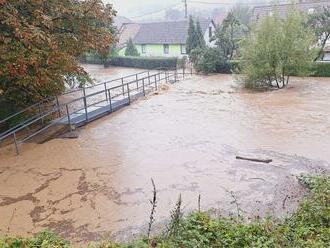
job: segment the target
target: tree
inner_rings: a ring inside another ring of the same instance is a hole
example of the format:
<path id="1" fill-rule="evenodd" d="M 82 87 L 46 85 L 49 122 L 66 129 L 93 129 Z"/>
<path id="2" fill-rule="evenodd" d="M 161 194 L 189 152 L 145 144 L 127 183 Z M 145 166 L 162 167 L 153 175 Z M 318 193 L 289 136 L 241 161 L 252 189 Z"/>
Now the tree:
<path id="1" fill-rule="evenodd" d="M 309 15 L 307 23 L 308 27 L 309 26 L 313 29 L 318 40 L 318 45 L 320 49 L 317 55 L 314 60 L 316 60 L 323 56 L 323 50 L 326 44 L 330 37 L 330 9 L 329 7 L 325 7 L 321 10 L 319 10 L 313 14 Z"/>
<path id="2" fill-rule="evenodd" d="M 111 45 L 115 43 L 116 38 L 112 30 L 113 17 L 115 13 L 111 5 L 104 5 L 101 0 L 87 0 L 83 1 L 69 0 L 49 0 L 45 1 L 35 0 L 0 0 L 0 97 L 14 104 L 26 105 L 39 100 L 45 97 L 57 94 L 64 90 L 66 81 L 76 79 L 88 80 L 88 75 L 79 64 L 78 58 L 89 51 L 96 51 L 100 54 L 107 54 Z"/>
<path id="3" fill-rule="evenodd" d="M 238 48 L 238 45 L 239 41 L 243 35 L 243 32 L 241 24 L 231 11 L 229 12 L 227 16 L 223 21 L 221 25 L 217 27 L 216 32 L 215 31 L 216 44 L 226 57 L 230 60 L 233 58 L 235 52 Z"/>
<path id="4" fill-rule="evenodd" d="M 196 30 L 195 28 L 196 36 L 196 45 L 195 49 L 197 47 L 201 48 L 205 48 L 206 46 L 206 45 L 204 37 L 200 24 L 199 20 L 197 20 L 196 23 Z"/>
<path id="5" fill-rule="evenodd" d="M 258 88 L 271 87 L 284 88 L 289 82 L 290 75 L 304 76 L 310 73 L 312 61 L 315 54 L 315 49 L 311 48 L 315 45 L 315 37 L 312 30 L 304 25 L 304 17 L 297 12 L 292 11 L 285 20 L 279 18 L 277 13 L 272 16 L 265 17 L 260 24 L 255 26 L 252 30 L 249 36 L 246 37 L 242 44 L 241 51 L 242 55 L 241 60 L 241 68 L 242 78 L 246 87 Z"/>
<path id="6" fill-rule="evenodd" d="M 125 56 L 139 56 L 138 50 L 137 49 L 133 43 L 132 39 L 130 38 L 127 43 L 127 46 L 125 52 Z"/>
<path id="7" fill-rule="evenodd" d="M 189 17 L 189 22 L 188 35 L 186 43 L 186 50 L 189 55 L 190 53 L 193 49 L 197 47 L 196 38 L 196 33 L 195 28 L 194 21 L 192 16 Z"/>

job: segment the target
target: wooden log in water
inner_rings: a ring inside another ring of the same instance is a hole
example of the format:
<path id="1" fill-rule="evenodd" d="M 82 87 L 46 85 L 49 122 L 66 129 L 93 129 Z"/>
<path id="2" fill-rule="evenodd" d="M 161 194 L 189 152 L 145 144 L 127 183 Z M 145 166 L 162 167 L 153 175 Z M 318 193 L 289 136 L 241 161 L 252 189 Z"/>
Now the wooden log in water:
<path id="1" fill-rule="evenodd" d="M 272 159 L 262 159 L 250 158 L 238 156 L 236 156 L 236 159 L 243 160 L 251 161 L 255 162 L 266 163 L 271 163 L 272 161 Z"/>

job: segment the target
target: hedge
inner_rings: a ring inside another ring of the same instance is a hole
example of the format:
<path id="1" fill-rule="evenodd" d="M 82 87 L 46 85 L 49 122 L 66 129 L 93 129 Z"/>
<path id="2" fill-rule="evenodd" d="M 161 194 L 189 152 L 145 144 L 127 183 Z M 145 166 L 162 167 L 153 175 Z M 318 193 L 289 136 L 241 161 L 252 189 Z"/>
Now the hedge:
<path id="1" fill-rule="evenodd" d="M 120 56 L 116 56 L 118 57 L 114 57 L 109 60 L 105 62 L 104 66 L 106 67 L 113 66 L 132 67 L 146 69 L 167 68 L 176 68 L 178 61 L 178 59 L 174 57 L 169 58 L 159 57 L 140 57 Z"/>
<path id="2" fill-rule="evenodd" d="M 315 66 L 313 72 L 311 76 L 320 77 L 330 77 L 330 62 L 315 62 Z"/>

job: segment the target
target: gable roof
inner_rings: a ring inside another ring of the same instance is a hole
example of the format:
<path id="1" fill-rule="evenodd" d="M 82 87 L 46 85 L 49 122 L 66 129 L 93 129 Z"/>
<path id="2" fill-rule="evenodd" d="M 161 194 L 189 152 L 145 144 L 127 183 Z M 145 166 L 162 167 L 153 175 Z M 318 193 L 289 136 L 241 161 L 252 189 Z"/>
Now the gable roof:
<path id="1" fill-rule="evenodd" d="M 133 39 L 139 31 L 140 29 L 140 24 L 134 23 L 124 23 L 121 28 L 119 33 L 119 37 L 118 46 L 120 48 L 125 47 L 128 40 L 131 38 Z"/>
<path id="2" fill-rule="evenodd" d="M 305 13 L 308 13 L 309 10 L 312 9 L 316 10 L 325 7 L 330 7 L 330 1 L 328 0 L 321 0 L 317 1 L 313 1 L 303 2 L 291 4 L 280 4 L 272 5 L 258 6 L 254 7 L 253 12 L 253 20 L 257 21 L 264 17 L 269 15 L 271 12 L 276 11 L 281 18 L 286 18 L 291 9 L 296 9 Z"/>
<path id="3" fill-rule="evenodd" d="M 140 28 L 133 40 L 134 44 L 182 44 L 186 43 L 186 41 L 188 34 L 189 20 L 182 20 L 184 21 L 161 22 L 147 23 L 143 23 L 139 24 Z M 207 30 L 209 25 L 213 21 L 207 20 L 200 20 L 200 23 L 203 33 Z"/>
<path id="4" fill-rule="evenodd" d="M 117 27 L 118 30 L 120 30 L 123 25 L 123 24 L 128 23 L 132 23 L 134 22 L 129 19 L 123 16 L 115 16 L 114 19 L 114 26 Z"/>

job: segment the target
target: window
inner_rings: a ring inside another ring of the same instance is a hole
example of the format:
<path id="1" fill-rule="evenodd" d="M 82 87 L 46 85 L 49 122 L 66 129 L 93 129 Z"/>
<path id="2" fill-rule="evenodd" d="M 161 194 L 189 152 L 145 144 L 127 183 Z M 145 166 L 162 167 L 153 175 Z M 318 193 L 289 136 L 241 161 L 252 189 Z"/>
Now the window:
<path id="1" fill-rule="evenodd" d="M 182 44 L 181 45 L 181 54 L 186 54 L 186 45 Z"/>
<path id="2" fill-rule="evenodd" d="M 212 26 L 210 26 L 209 29 L 209 38 L 211 39 L 213 35 L 212 32 Z"/>
<path id="3" fill-rule="evenodd" d="M 164 44 L 163 47 L 164 50 L 164 54 L 169 54 L 169 45 L 168 44 Z"/>
<path id="4" fill-rule="evenodd" d="M 144 44 L 141 45 L 141 50 L 144 55 L 146 52 L 146 45 Z"/>
<path id="5" fill-rule="evenodd" d="M 308 14 L 313 14 L 315 11 L 315 9 L 313 8 L 309 8 L 308 10 Z"/>

